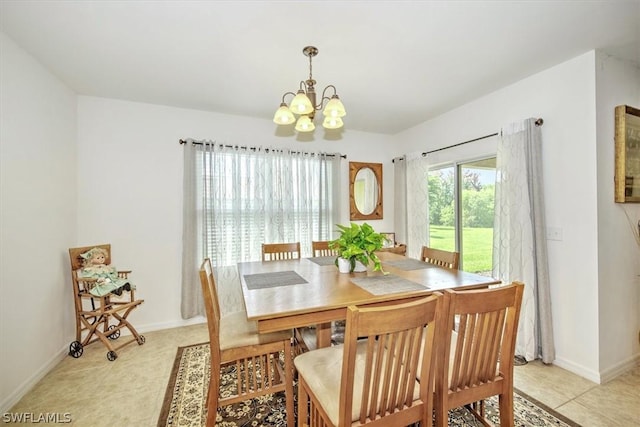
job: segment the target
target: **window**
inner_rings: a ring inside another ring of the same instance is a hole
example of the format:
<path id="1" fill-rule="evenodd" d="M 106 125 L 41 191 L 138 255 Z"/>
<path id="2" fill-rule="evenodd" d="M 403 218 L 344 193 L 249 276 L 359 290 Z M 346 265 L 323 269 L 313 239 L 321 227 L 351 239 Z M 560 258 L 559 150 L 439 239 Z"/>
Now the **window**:
<path id="1" fill-rule="evenodd" d="M 443 250 L 460 252 L 460 268 L 466 271 L 490 275 L 492 267 L 493 224 L 496 157 L 484 159 L 438 166 L 430 169 L 428 176 L 429 204 L 429 246 Z"/>
<path id="2" fill-rule="evenodd" d="M 201 176 L 198 193 L 202 195 L 197 212 L 203 227 L 203 253 L 212 258 L 214 266 L 233 265 L 240 261 L 252 261 L 261 259 L 261 243 L 300 242 L 303 255 L 310 255 L 311 240 L 328 240 L 334 227 L 336 212 L 334 177 L 338 175 L 339 168 L 335 166 L 334 156 L 266 150 L 253 150 L 223 149 L 199 150 L 197 160 Z"/>

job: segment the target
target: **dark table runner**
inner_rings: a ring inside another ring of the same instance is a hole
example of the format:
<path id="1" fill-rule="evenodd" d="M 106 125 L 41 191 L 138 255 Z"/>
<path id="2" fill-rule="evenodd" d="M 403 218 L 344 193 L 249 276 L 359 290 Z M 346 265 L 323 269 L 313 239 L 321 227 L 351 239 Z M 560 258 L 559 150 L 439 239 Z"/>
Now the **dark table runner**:
<path id="1" fill-rule="evenodd" d="M 284 271 L 280 272 L 262 273 L 256 274 L 244 275 L 246 285 L 249 290 L 252 290 L 283 286 L 302 284 L 308 283 L 307 281 L 294 271 Z"/>
<path id="2" fill-rule="evenodd" d="M 386 275 L 351 278 L 351 282 L 374 295 L 379 295 L 429 289 L 425 286 L 391 274 Z"/>
<path id="3" fill-rule="evenodd" d="M 310 261 L 322 266 L 331 265 L 335 265 L 336 256 L 322 256 L 318 257 L 312 257 L 308 258 Z"/>

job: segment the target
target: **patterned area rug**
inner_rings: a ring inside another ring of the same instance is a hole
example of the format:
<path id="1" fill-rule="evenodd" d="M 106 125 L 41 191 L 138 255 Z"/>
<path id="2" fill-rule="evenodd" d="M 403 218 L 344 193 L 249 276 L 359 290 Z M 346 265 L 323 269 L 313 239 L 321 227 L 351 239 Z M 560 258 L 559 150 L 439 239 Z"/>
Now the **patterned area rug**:
<path id="1" fill-rule="evenodd" d="M 204 404 L 210 376 L 209 349 L 208 343 L 178 348 L 175 363 L 170 377 L 157 427 L 181 426 L 199 427 L 204 425 L 206 418 L 206 405 Z M 216 425 L 225 427 L 256 426 L 286 426 L 285 393 L 277 393 L 223 407 L 218 413 Z M 579 425 L 517 390 L 514 394 L 515 425 L 519 427 L 545 427 L 549 426 L 568 427 L 580 427 Z M 462 407 L 449 412 L 449 426 L 482 426 L 471 413 Z M 493 425 L 499 426 L 498 403 L 496 397 L 485 401 L 487 418 Z M 222 388 L 233 382 L 234 367 L 221 371 Z"/>

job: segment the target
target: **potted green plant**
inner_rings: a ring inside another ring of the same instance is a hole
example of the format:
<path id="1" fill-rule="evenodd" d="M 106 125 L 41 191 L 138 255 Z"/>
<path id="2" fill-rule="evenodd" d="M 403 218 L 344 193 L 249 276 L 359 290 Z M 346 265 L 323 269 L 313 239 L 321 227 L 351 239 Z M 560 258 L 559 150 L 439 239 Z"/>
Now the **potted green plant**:
<path id="1" fill-rule="evenodd" d="M 340 231 L 340 236 L 336 239 L 329 242 L 329 247 L 337 251 L 338 255 L 335 262 L 341 272 L 359 272 L 366 271 L 369 261 L 373 261 L 373 271 L 382 271 L 381 263 L 375 252 L 383 247 L 387 238 L 383 235 L 376 232 L 369 224 L 365 223 L 360 225 L 351 222 L 351 226 L 347 226 L 336 224 Z"/>

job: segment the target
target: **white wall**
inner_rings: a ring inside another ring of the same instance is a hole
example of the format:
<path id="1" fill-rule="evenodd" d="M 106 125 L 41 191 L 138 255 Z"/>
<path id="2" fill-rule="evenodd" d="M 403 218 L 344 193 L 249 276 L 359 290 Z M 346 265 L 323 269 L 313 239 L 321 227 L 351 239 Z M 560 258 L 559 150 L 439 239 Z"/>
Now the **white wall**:
<path id="1" fill-rule="evenodd" d="M 628 105 L 638 108 L 640 104 L 640 68 L 636 65 L 618 60 L 602 53 L 598 53 L 596 63 L 597 134 L 598 172 L 598 217 L 599 302 L 600 306 L 599 321 L 600 370 L 605 380 L 612 378 L 628 367 L 640 353 L 639 333 L 640 329 L 640 248 L 634 240 L 631 227 L 636 227 L 640 218 L 640 205 L 614 203 L 614 110 L 617 105 Z M 632 220 L 630 225 L 627 215 Z"/>
<path id="2" fill-rule="evenodd" d="M 554 334 L 557 353 L 556 364 L 596 382 L 600 381 L 598 305 L 598 248 L 596 143 L 595 66 L 595 52 L 590 52 L 513 84 L 397 135 L 405 152 L 423 151 L 457 143 L 496 132 L 505 124 L 531 117 L 542 117 L 545 121 L 542 129 L 543 145 L 543 169 L 546 200 L 546 218 L 548 227 L 562 228 L 563 241 L 548 241 L 549 262 Z M 463 156 L 475 157 L 488 147 L 472 143 L 455 149 Z M 629 269 L 628 265 L 617 262 L 611 268 Z"/>
<path id="3" fill-rule="evenodd" d="M 0 409 L 3 413 L 63 356 L 75 333 L 73 301 L 67 249 L 75 244 L 76 212 L 76 96 L 15 43 L 0 32 L 0 205 L 1 228 L 0 241 Z"/>
<path id="4" fill-rule="evenodd" d="M 338 151 L 349 156 L 343 163 L 342 179 L 344 187 L 341 223 L 348 223 L 348 161 L 384 162 L 385 199 L 391 201 L 393 197 L 390 144 L 387 136 L 348 131 L 337 141 L 298 142 L 295 138 L 274 137 L 275 126 L 269 119 L 257 119 L 108 99 L 80 96 L 78 106 L 78 243 L 84 245 L 111 242 L 115 267 L 133 270 L 132 278 L 138 286 L 138 295 L 146 302 L 129 317 L 141 331 L 185 324 L 180 316 L 181 251 L 182 243 L 182 148 L 177 141 L 190 137 L 243 145 L 289 147 L 313 151 Z M 376 229 L 393 230 L 392 203 L 387 203 L 383 220 L 370 222 Z M 322 129 L 317 129 L 315 134 L 322 135 Z"/>

